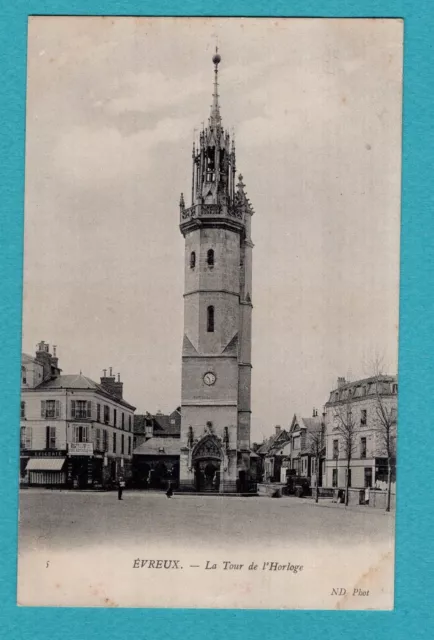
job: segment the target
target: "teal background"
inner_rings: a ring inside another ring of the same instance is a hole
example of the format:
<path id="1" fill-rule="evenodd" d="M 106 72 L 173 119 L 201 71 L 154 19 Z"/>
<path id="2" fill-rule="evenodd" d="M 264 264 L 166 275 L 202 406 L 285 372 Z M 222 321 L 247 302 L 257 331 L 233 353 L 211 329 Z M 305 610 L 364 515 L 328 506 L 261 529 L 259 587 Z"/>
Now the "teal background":
<path id="1" fill-rule="evenodd" d="M 434 108 L 434 0 L 299 0 L 295 1 L 221 0 L 210 2 L 79 0 L 36 1 L 2 0 L 0 16 L 0 250 L 0 308 L 2 383 L 0 387 L 0 495 L 1 499 L 0 536 L 0 634 L 6 638 L 119 638 L 214 638 L 236 640 L 244 636 L 250 638 L 346 638 L 351 639 L 434 638 L 434 520 L 431 484 L 433 457 L 432 429 L 434 377 L 434 188 L 434 141 L 432 115 Z M 232 611 L 174 610 L 32 609 L 16 607 L 17 488 L 19 449 L 19 411 L 25 136 L 25 101 L 27 17 L 32 14 L 190 15 L 357 17 L 399 17 L 405 20 L 403 176 L 401 263 L 399 441 L 399 457 L 395 612 Z"/>

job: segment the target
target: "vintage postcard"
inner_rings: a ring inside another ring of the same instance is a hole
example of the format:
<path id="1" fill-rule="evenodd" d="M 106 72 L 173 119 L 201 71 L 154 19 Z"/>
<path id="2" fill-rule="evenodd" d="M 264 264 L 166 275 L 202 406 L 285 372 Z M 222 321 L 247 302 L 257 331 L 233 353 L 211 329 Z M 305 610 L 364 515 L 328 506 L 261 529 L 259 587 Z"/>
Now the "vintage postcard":
<path id="1" fill-rule="evenodd" d="M 304 609 L 392 609 L 394 604 L 394 550 L 398 384 L 398 334 L 403 22 L 395 19 L 306 19 L 43 17 L 29 19 L 27 100 L 23 338 L 20 429 L 18 603 L 23 606 L 152 607 Z"/>

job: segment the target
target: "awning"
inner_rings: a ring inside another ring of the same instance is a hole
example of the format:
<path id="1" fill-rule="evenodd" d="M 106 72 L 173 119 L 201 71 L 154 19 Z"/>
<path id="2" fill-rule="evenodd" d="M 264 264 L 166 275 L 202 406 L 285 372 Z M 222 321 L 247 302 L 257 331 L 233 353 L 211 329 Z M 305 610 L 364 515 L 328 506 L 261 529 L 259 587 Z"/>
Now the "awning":
<path id="1" fill-rule="evenodd" d="M 42 458 L 37 457 L 29 459 L 26 467 L 26 471 L 61 471 L 65 461 L 65 458 L 54 457 Z"/>

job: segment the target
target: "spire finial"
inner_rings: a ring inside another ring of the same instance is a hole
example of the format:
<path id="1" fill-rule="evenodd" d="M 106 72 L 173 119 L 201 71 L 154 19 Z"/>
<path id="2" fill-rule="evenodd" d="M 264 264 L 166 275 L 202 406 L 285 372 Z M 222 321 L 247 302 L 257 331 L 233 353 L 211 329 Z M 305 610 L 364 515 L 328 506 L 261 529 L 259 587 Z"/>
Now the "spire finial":
<path id="1" fill-rule="evenodd" d="M 211 108 L 211 112 L 210 123 L 211 127 L 220 125 L 221 121 L 218 98 L 219 98 L 218 91 L 218 66 L 221 61 L 221 57 L 218 51 L 218 46 L 216 46 L 216 51 L 212 58 L 214 65 L 214 81 L 213 102 Z"/>

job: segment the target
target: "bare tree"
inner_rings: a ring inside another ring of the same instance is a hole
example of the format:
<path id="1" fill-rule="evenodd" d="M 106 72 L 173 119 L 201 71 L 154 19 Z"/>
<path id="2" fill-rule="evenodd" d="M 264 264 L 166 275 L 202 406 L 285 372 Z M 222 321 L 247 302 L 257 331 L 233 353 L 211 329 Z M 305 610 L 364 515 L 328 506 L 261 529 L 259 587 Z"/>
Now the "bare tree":
<path id="1" fill-rule="evenodd" d="M 348 506 L 349 494 L 349 490 L 350 469 L 352 457 L 356 450 L 358 428 L 354 419 L 351 406 L 351 402 L 348 397 L 334 412 L 334 423 L 335 421 L 334 433 L 339 436 L 339 448 L 343 453 L 347 463 L 346 467 L 345 496 L 345 505 Z"/>
<path id="2" fill-rule="evenodd" d="M 313 457 L 315 461 L 316 477 L 315 500 L 316 504 L 318 502 L 319 492 L 319 486 L 318 482 L 320 470 L 320 462 L 324 447 L 324 426 L 323 421 L 320 426 L 313 430 L 308 432 L 308 448 L 309 452 Z"/>

